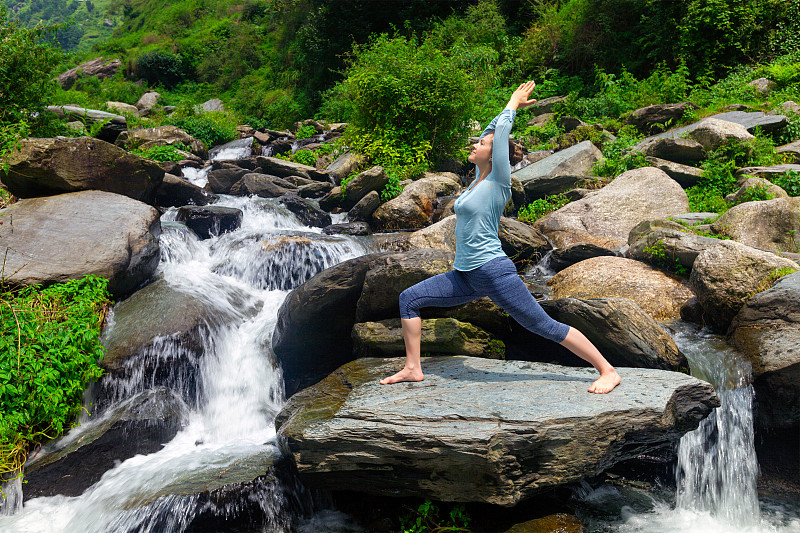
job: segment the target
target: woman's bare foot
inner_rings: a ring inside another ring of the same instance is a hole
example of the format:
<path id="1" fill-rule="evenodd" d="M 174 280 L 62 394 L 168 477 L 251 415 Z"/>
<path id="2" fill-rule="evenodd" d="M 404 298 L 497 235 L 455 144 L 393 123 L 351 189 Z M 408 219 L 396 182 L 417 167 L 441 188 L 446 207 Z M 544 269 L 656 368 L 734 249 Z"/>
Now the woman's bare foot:
<path id="1" fill-rule="evenodd" d="M 391 384 L 401 382 L 415 382 L 422 381 L 424 378 L 421 368 L 411 369 L 404 367 L 401 371 L 389 377 L 380 380 L 380 384 Z"/>
<path id="2" fill-rule="evenodd" d="M 604 394 L 609 392 L 621 383 L 621 378 L 615 370 L 611 370 L 603 374 L 589 387 L 588 392 L 600 394 Z"/>

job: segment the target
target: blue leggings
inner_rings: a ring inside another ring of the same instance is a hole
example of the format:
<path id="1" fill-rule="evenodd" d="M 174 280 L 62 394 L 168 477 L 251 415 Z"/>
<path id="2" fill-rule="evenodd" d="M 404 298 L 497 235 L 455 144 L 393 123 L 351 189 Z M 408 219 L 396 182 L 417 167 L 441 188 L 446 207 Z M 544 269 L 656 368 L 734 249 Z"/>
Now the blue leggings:
<path id="1" fill-rule="evenodd" d="M 513 263 L 508 257 L 498 257 L 473 270 L 467 271 L 454 270 L 434 276 L 412 286 L 401 293 L 399 300 L 401 317 L 407 319 L 420 317 L 419 309 L 423 307 L 451 307 L 466 303 L 482 297 L 487 296 L 528 330 L 550 340 L 559 343 L 565 339 L 570 326 L 556 321 L 548 316 L 530 293 L 524 282 L 520 279 Z"/>

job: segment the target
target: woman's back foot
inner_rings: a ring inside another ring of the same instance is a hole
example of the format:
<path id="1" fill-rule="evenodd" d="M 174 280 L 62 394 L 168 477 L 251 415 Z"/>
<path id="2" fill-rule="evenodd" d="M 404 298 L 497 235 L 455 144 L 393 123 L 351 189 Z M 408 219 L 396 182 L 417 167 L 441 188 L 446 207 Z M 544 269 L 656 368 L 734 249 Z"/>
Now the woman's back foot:
<path id="1" fill-rule="evenodd" d="M 404 367 L 402 370 L 395 374 L 379 381 L 383 385 L 403 382 L 417 382 L 425 379 L 421 369 L 409 369 Z"/>
<path id="2" fill-rule="evenodd" d="M 599 394 L 604 394 L 612 391 L 615 387 L 621 383 L 621 378 L 615 370 L 613 370 L 605 374 L 604 374 L 589 387 L 588 392 Z"/>

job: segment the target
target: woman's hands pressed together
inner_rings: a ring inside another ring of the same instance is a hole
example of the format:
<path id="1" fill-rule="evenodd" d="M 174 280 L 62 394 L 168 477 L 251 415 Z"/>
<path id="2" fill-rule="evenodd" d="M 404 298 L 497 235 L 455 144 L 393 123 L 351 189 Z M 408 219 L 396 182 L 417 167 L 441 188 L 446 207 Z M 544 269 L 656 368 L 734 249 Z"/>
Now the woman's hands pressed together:
<path id="1" fill-rule="evenodd" d="M 535 99 L 529 99 L 530 95 L 535 87 L 536 83 L 531 80 L 520 85 L 513 93 L 506 107 L 509 109 L 523 109 L 533 104 L 538 100 Z"/>

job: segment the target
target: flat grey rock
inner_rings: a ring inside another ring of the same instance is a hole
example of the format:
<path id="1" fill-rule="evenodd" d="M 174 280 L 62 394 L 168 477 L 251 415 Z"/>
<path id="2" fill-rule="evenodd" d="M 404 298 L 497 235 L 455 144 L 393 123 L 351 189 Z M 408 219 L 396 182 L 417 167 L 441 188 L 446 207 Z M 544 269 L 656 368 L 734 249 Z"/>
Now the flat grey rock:
<path id="1" fill-rule="evenodd" d="M 616 463 L 672 443 L 691 430 L 720 403 L 710 384 L 692 377 L 668 371 L 621 368 L 622 384 L 609 395 L 593 395 L 586 391 L 597 376 L 592 369 L 516 361 L 502 361 L 457 356 L 424 359 L 425 379 L 421 382 L 382 386 L 377 380 L 402 367 L 402 359 L 359 359 L 341 367 L 321 382 L 293 396 L 275 422 L 293 454 L 301 479 L 308 486 L 336 490 L 352 490 L 393 497 L 415 496 L 450 501 L 469 501 L 511 506 L 539 492 L 598 473 Z"/>

